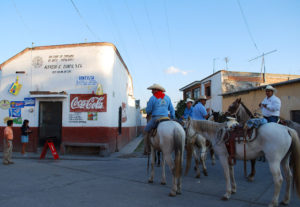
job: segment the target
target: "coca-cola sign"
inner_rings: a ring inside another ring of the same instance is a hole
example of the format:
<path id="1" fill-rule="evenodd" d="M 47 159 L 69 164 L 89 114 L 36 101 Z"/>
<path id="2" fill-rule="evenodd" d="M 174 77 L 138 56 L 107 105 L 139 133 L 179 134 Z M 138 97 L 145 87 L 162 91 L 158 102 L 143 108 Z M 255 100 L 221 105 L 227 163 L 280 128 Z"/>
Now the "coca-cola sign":
<path id="1" fill-rule="evenodd" d="M 70 94 L 70 112 L 106 112 L 107 110 L 107 96 L 106 94 L 100 95 L 99 96 L 94 94 Z"/>

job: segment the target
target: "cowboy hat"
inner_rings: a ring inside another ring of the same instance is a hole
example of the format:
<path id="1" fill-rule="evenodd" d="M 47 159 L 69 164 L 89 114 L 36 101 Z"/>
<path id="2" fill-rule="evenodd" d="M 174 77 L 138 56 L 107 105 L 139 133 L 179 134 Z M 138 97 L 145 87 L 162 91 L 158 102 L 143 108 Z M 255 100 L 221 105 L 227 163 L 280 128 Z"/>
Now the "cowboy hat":
<path id="1" fill-rule="evenodd" d="M 153 89 L 159 90 L 163 92 L 165 92 L 165 89 L 161 86 L 158 84 L 154 84 L 146 89 L 150 90 L 154 90 Z"/>
<path id="2" fill-rule="evenodd" d="M 207 100 L 207 97 L 204 95 L 200 95 L 199 98 L 199 100 Z"/>
<path id="3" fill-rule="evenodd" d="M 194 101 L 194 100 L 189 98 L 188 97 L 185 103 L 191 102 L 193 105 Z"/>
<path id="4" fill-rule="evenodd" d="M 271 90 L 275 93 L 278 91 L 273 87 L 271 85 L 267 85 L 265 89 L 266 90 Z"/>

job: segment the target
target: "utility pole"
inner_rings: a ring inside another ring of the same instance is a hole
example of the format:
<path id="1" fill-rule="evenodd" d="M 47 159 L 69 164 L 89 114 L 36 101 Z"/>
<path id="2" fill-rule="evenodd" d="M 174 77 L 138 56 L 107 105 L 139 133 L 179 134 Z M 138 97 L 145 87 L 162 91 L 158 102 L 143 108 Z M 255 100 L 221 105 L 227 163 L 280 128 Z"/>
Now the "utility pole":
<path id="1" fill-rule="evenodd" d="M 219 58 L 213 58 L 213 73 L 215 73 L 215 61 Z"/>
<path id="2" fill-rule="evenodd" d="M 225 57 L 224 60 L 226 63 L 226 70 L 228 70 L 228 67 L 229 57 Z"/>
<path id="3" fill-rule="evenodd" d="M 262 58 L 261 69 L 260 74 L 261 72 L 262 78 L 262 80 L 264 84 L 266 80 L 265 73 L 266 75 L 265 61 L 264 57 L 267 55 L 268 55 L 277 51 L 278 50 L 273 50 L 271 51 L 270 51 L 266 53 L 262 53 L 262 55 L 256 57 L 248 61 L 249 62 L 250 62 L 259 58 Z"/>

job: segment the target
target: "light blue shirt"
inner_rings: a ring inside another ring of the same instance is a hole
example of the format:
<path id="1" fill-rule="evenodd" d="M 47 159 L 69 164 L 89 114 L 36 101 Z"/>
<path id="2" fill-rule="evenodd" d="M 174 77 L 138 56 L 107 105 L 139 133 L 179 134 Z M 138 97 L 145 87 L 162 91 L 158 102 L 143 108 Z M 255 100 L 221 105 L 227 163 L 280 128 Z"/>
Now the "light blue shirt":
<path id="1" fill-rule="evenodd" d="M 152 114 L 152 116 L 161 116 L 168 117 L 169 111 L 170 111 L 171 120 L 175 118 L 175 111 L 172 104 L 171 99 L 170 100 L 169 96 L 165 95 L 163 99 L 158 99 L 154 96 L 152 96 L 149 100 L 147 104 L 146 111 L 147 114 Z"/>
<path id="2" fill-rule="evenodd" d="M 194 106 L 192 115 L 192 119 L 197 120 L 206 120 L 205 117 L 206 115 L 207 117 L 207 112 L 205 108 L 201 102 L 198 103 Z"/>
<path id="3" fill-rule="evenodd" d="M 188 117 L 191 117 L 192 119 L 193 107 L 192 105 L 190 109 L 186 108 L 188 107 L 185 108 L 183 116 L 184 116 L 184 119 L 188 119 Z"/>

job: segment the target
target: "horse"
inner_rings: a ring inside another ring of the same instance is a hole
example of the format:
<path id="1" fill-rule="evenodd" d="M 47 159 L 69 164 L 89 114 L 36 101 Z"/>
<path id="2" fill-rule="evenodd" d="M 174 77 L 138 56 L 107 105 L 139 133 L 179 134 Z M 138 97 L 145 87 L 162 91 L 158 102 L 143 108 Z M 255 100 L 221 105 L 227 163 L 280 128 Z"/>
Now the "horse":
<path id="1" fill-rule="evenodd" d="M 300 142 L 296 131 L 288 127 L 274 123 L 267 123 L 258 128 L 256 139 L 251 142 L 246 143 L 246 159 L 254 159 L 260 156 L 264 153 L 268 162 L 271 173 L 273 177 L 274 185 L 274 194 L 269 206 L 270 207 L 278 206 L 278 200 L 283 178 L 281 173 L 280 164 L 281 164 L 285 177 L 286 183 L 286 189 L 284 198 L 281 204 L 288 205 L 290 198 L 291 185 L 294 184 L 296 188 L 298 196 L 300 197 Z M 236 193 L 236 184 L 234 176 L 233 165 L 229 165 L 228 158 L 228 154 L 223 137 L 227 132 L 226 123 L 220 123 L 204 120 L 193 120 L 189 119 L 187 123 L 187 132 L 189 136 L 195 133 L 199 133 L 213 143 L 214 150 L 218 154 L 220 162 L 223 168 L 226 181 L 226 192 L 221 199 L 229 201 L 231 194 Z M 244 159 L 244 143 L 236 143 L 236 159 Z M 293 172 L 293 177 L 289 165 L 289 160 L 290 160 Z"/>
<path id="2" fill-rule="evenodd" d="M 245 105 L 241 100 L 241 98 L 238 98 L 229 106 L 227 112 L 226 110 L 225 115 L 233 117 L 235 117 L 238 122 L 242 125 L 246 125 L 245 124 L 249 119 L 254 118 L 254 116 L 251 112 Z M 251 170 L 250 174 L 247 177 L 248 181 L 252 182 L 254 179 L 255 173 L 256 175 L 255 166 L 256 161 L 257 160 L 253 159 L 251 161 Z"/>
<path id="3" fill-rule="evenodd" d="M 165 169 L 165 161 L 170 168 L 173 177 L 172 182 L 172 187 L 169 196 L 176 196 L 176 194 L 181 194 L 181 177 L 183 157 L 185 144 L 185 132 L 182 126 L 178 122 L 169 120 L 171 121 L 166 121 L 162 122 L 158 125 L 157 130 L 155 136 L 150 136 L 151 156 L 151 173 L 148 182 L 153 184 L 154 175 L 155 151 L 162 151 L 162 177 L 161 184 L 164 185 L 166 184 Z M 172 152 L 175 152 L 175 163 L 173 162 L 172 157 Z"/>

